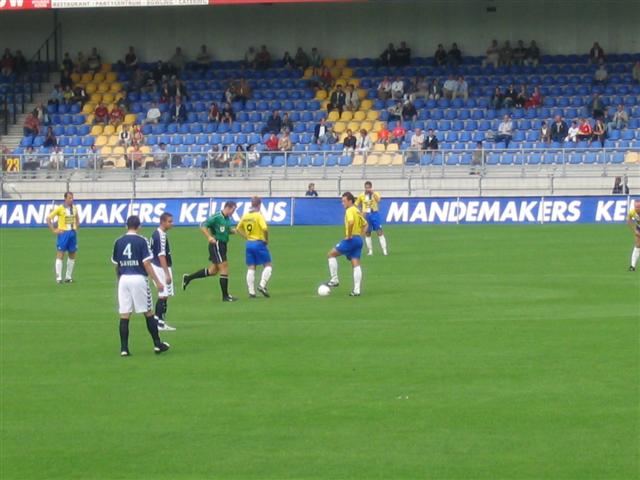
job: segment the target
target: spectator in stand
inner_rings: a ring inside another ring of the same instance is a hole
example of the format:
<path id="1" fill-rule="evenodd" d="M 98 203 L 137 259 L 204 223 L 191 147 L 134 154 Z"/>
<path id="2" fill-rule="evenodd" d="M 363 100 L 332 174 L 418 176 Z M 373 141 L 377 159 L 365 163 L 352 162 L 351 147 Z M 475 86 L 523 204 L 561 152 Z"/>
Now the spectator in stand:
<path id="1" fill-rule="evenodd" d="M 396 51 L 394 45 L 390 42 L 387 47 L 380 56 L 380 63 L 384 66 L 394 66 L 397 64 Z"/>
<path id="2" fill-rule="evenodd" d="M 608 77 L 608 73 L 605 66 L 604 62 L 605 61 L 601 59 L 599 63 L 598 67 L 594 74 L 594 83 L 596 84 L 603 85 L 607 83 Z"/>
<path id="3" fill-rule="evenodd" d="M 146 72 L 145 72 L 140 68 L 136 68 L 133 72 L 128 86 L 128 90 L 136 92 L 142 91 L 147 85 L 149 78 Z"/>
<path id="4" fill-rule="evenodd" d="M 459 76 L 456 84 L 456 88 L 453 94 L 453 99 L 458 97 L 462 97 L 467 102 L 469 95 L 469 90 L 467 82 L 463 76 Z"/>
<path id="5" fill-rule="evenodd" d="M 22 157 L 22 170 L 25 171 L 36 170 L 40 167 L 40 162 L 35 152 L 34 147 L 30 146 L 25 149 L 25 152 Z"/>
<path id="6" fill-rule="evenodd" d="M 222 159 L 222 154 L 220 150 L 220 144 L 212 144 L 207 152 L 207 164 L 210 169 L 212 167 L 217 169 L 221 168 L 220 162 Z"/>
<path id="7" fill-rule="evenodd" d="M 53 90 L 50 95 L 48 102 L 49 105 L 58 105 L 64 103 L 64 96 L 62 91 L 60 87 L 60 85 L 56 84 Z"/>
<path id="8" fill-rule="evenodd" d="M 396 57 L 397 65 L 401 67 L 410 65 L 411 61 L 411 49 L 407 45 L 405 41 L 401 41 L 400 46 L 396 52 Z"/>
<path id="9" fill-rule="evenodd" d="M 429 84 L 425 77 L 417 76 L 414 82 L 414 88 L 410 98 L 413 102 L 414 101 L 419 98 L 427 99 L 429 94 Z"/>
<path id="10" fill-rule="evenodd" d="M 180 97 L 183 101 L 188 99 L 188 94 L 187 89 L 183 82 L 179 79 L 176 79 L 174 84 L 170 91 L 172 97 L 176 98 Z"/>
<path id="11" fill-rule="evenodd" d="M 522 40 L 519 40 L 516 47 L 513 50 L 513 64 L 519 66 L 523 65 L 527 50 Z"/>
<path id="12" fill-rule="evenodd" d="M 598 140 L 604 149 L 604 143 L 607 137 L 607 133 L 605 125 L 602 118 L 597 118 L 593 131 L 593 140 Z"/>
<path id="13" fill-rule="evenodd" d="M 324 117 L 320 119 L 319 123 L 315 125 L 314 130 L 314 142 L 317 144 L 324 144 L 323 140 L 328 130 L 328 127 L 326 123 L 326 119 Z"/>
<path id="14" fill-rule="evenodd" d="M 293 146 L 288 132 L 284 132 L 281 136 L 278 141 L 278 150 L 280 151 L 287 152 L 292 150 Z"/>
<path id="15" fill-rule="evenodd" d="M 284 134 L 285 133 L 289 133 L 293 131 L 293 123 L 290 119 L 288 113 L 284 113 L 284 114 L 282 118 L 281 128 L 280 132 Z"/>
<path id="16" fill-rule="evenodd" d="M 480 175 L 482 172 L 482 168 L 485 162 L 485 154 L 483 146 L 481 141 L 476 142 L 476 147 L 472 154 L 471 164 L 471 168 L 469 174 L 472 175 Z"/>
<path id="17" fill-rule="evenodd" d="M 172 122 L 181 124 L 187 120 L 187 116 L 186 107 L 182 103 L 181 97 L 176 97 L 175 102 L 170 108 L 169 113 Z"/>
<path id="18" fill-rule="evenodd" d="M 373 143 L 371 138 L 366 129 L 361 129 L 359 133 L 359 137 L 357 139 L 355 148 L 357 153 L 364 154 L 366 155 L 373 147 Z"/>
<path id="19" fill-rule="evenodd" d="M 323 63 L 323 59 L 319 53 L 316 47 L 313 47 L 311 52 L 310 59 L 310 66 L 314 68 L 319 68 L 321 67 Z"/>
<path id="20" fill-rule="evenodd" d="M 245 53 L 244 59 L 245 65 L 246 68 L 250 68 L 255 69 L 256 67 L 256 54 L 254 46 L 250 46 Z"/>
<path id="21" fill-rule="evenodd" d="M 162 141 L 154 151 L 152 157 L 153 160 L 145 165 L 145 169 L 154 168 L 159 168 L 163 169 L 167 168 L 170 158 L 170 154 L 167 149 L 167 145 L 164 143 Z"/>
<path id="22" fill-rule="evenodd" d="M 268 133 L 277 134 L 281 132 L 282 126 L 282 119 L 278 111 L 274 110 L 271 115 L 267 120 L 265 127 L 261 130 L 263 135 Z"/>
<path id="23" fill-rule="evenodd" d="M 568 127 L 566 123 L 560 115 L 556 115 L 555 119 L 553 123 L 550 128 L 550 138 L 552 142 L 556 143 L 560 143 L 564 142 L 568 134 Z"/>
<path id="24" fill-rule="evenodd" d="M 538 86 L 535 86 L 533 92 L 527 101 L 524 106 L 526 109 L 533 108 L 537 108 L 541 106 L 542 104 L 542 97 L 540 89 Z"/>
<path id="25" fill-rule="evenodd" d="M 84 86 L 80 85 L 76 85 L 74 89 L 73 88 L 73 93 L 72 102 L 75 103 L 79 103 L 82 107 L 89 99 Z"/>
<path id="26" fill-rule="evenodd" d="M 603 118 L 606 105 L 598 93 L 594 93 L 590 102 L 587 107 L 588 110 L 592 115 L 594 119 Z"/>
<path id="27" fill-rule="evenodd" d="M 160 103 L 161 103 L 165 104 L 170 102 L 172 98 L 171 91 L 171 89 L 168 83 L 169 82 L 163 82 L 163 83 L 160 89 L 159 99 Z"/>
<path id="28" fill-rule="evenodd" d="M 606 60 L 605 54 L 602 48 L 597 41 L 595 42 L 589 52 L 589 63 L 594 64 L 598 64 L 602 61 Z"/>
<path id="29" fill-rule="evenodd" d="M 74 68 L 77 73 L 82 74 L 86 72 L 88 68 L 88 66 L 86 58 L 82 52 L 78 52 Z"/>
<path id="30" fill-rule="evenodd" d="M 323 90 L 329 91 L 332 87 L 334 82 L 333 77 L 329 68 L 325 66 L 323 67 L 319 76 L 319 85 Z"/>
<path id="31" fill-rule="evenodd" d="M 132 129 L 133 133 L 132 134 L 132 144 L 134 145 L 143 146 L 145 142 L 145 138 L 139 125 L 134 125 Z"/>
<path id="32" fill-rule="evenodd" d="M 402 108 L 402 121 L 416 121 L 418 117 L 418 113 L 415 107 L 411 101 L 407 100 L 404 104 Z"/>
<path id="33" fill-rule="evenodd" d="M 132 137 L 128 125 L 124 125 L 119 135 L 119 144 L 125 148 L 129 147 L 132 143 Z"/>
<path id="34" fill-rule="evenodd" d="M 282 59 L 282 63 L 284 67 L 290 70 L 291 70 L 297 67 L 296 66 L 295 60 L 290 54 L 288 51 L 285 51 Z"/>
<path id="35" fill-rule="evenodd" d="M 580 119 L 580 123 L 576 137 L 578 141 L 588 141 L 590 145 L 593 138 L 593 130 L 589 122 L 586 118 Z"/>
<path id="36" fill-rule="evenodd" d="M 403 107 L 401 102 L 396 102 L 395 104 L 387 108 L 388 116 L 388 120 L 390 121 L 394 121 L 401 120 L 402 118 L 402 113 Z"/>
<path id="37" fill-rule="evenodd" d="M 278 149 L 278 138 L 275 133 L 271 133 L 267 140 L 265 142 L 265 146 L 267 150 L 272 151 L 277 151 Z"/>
<path id="38" fill-rule="evenodd" d="M 237 145 L 236 148 L 235 154 L 231 162 L 231 167 L 236 170 L 245 166 L 246 162 L 246 153 L 242 145 Z"/>
<path id="39" fill-rule="evenodd" d="M 70 57 L 70 56 L 69 52 L 65 52 L 64 55 L 61 65 L 61 71 L 66 70 L 70 72 L 74 70 L 74 65 L 73 61 Z"/>
<path id="40" fill-rule="evenodd" d="M 219 122 L 221 119 L 221 114 L 216 103 L 214 102 L 210 104 L 210 108 L 208 112 L 208 121 L 211 122 Z"/>
<path id="41" fill-rule="evenodd" d="M 256 67 L 259 69 L 269 69 L 271 62 L 271 56 L 267 49 L 266 45 L 262 45 L 260 50 L 256 56 Z"/>
<path id="42" fill-rule="evenodd" d="M 221 124 L 222 123 L 232 124 L 235 120 L 235 113 L 231 104 L 229 103 L 225 103 L 222 112 Z"/>
<path id="43" fill-rule="evenodd" d="M 161 113 L 156 102 L 152 102 L 147 112 L 146 117 L 143 123 L 146 124 L 150 123 L 153 124 L 158 124 L 161 118 Z"/>
<path id="44" fill-rule="evenodd" d="M 14 72 L 19 76 L 27 72 L 27 61 L 23 54 L 21 50 L 17 50 L 14 59 Z"/>
<path id="45" fill-rule="evenodd" d="M 123 110 L 124 114 L 128 112 L 130 108 L 130 103 L 128 97 L 127 91 L 123 91 L 119 93 L 116 101 L 116 105 Z"/>
<path id="46" fill-rule="evenodd" d="M 109 112 L 106 106 L 101 102 L 97 106 L 94 112 L 94 123 L 96 124 L 101 123 L 106 124 L 109 119 Z"/>
<path id="47" fill-rule="evenodd" d="M 98 72 L 101 68 L 102 64 L 101 57 L 98 53 L 96 47 L 93 47 L 87 59 L 88 70 L 94 73 Z"/>
<path id="48" fill-rule="evenodd" d="M 69 104 L 73 103 L 74 92 L 71 88 L 71 86 L 67 85 L 68 86 L 64 87 L 63 96 L 65 104 Z"/>
<path id="49" fill-rule="evenodd" d="M 517 99 L 518 93 L 514 85 L 512 84 L 511 83 L 505 92 L 504 97 L 504 108 L 511 108 L 514 106 Z"/>
<path id="50" fill-rule="evenodd" d="M 386 123 L 383 123 L 379 131 L 378 132 L 378 143 L 380 143 L 386 145 L 391 141 L 391 132 L 389 131 Z"/>
<path id="51" fill-rule="evenodd" d="M 118 105 L 114 105 L 111 110 L 109 117 L 110 124 L 117 127 L 118 126 L 123 122 L 124 118 L 124 112 Z"/>
<path id="52" fill-rule="evenodd" d="M 251 98 L 252 94 L 252 90 L 250 85 L 245 78 L 241 78 L 238 83 L 236 87 L 236 100 L 242 102 L 244 107 L 246 105 L 246 101 Z"/>
<path id="53" fill-rule="evenodd" d="M 306 69 L 309 65 L 309 58 L 302 48 L 303 47 L 298 47 L 296 53 L 294 61 L 292 66 L 294 66 L 301 69 Z"/>
<path id="54" fill-rule="evenodd" d="M 132 146 L 129 150 L 125 156 L 126 165 L 128 169 L 129 168 L 137 169 L 143 166 L 144 162 L 144 157 L 142 152 L 139 146 Z"/>
<path id="55" fill-rule="evenodd" d="M 435 66 L 442 66 L 446 65 L 447 61 L 447 53 L 442 44 L 438 44 L 437 48 L 434 54 L 434 62 Z"/>
<path id="56" fill-rule="evenodd" d="M 175 48 L 175 52 L 168 62 L 169 64 L 174 70 L 177 73 L 181 72 L 185 67 L 187 63 L 187 59 L 182 50 L 179 46 Z"/>
<path id="57" fill-rule="evenodd" d="M 347 84 L 347 90 L 345 94 L 345 106 L 347 110 L 354 112 L 358 110 L 360 105 L 360 101 L 358 93 L 353 84 Z"/>
<path id="58" fill-rule="evenodd" d="M 614 185 L 613 187 L 612 194 L 617 195 L 623 194 L 625 195 L 629 195 L 630 191 L 627 183 L 628 179 L 625 175 L 624 181 L 624 185 L 620 176 L 616 176 L 614 180 Z"/>
<path id="59" fill-rule="evenodd" d="M 318 197 L 318 193 L 315 188 L 315 184 L 313 183 L 309 183 L 307 191 L 305 193 L 305 197 Z"/>
<path id="60" fill-rule="evenodd" d="M 234 83 L 230 81 L 224 93 L 225 102 L 229 103 L 233 103 L 235 101 L 236 95 L 236 88 Z"/>
<path id="61" fill-rule="evenodd" d="M 60 73 L 60 85 L 63 90 L 71 89 L 73 85 L 73 81 L 71 78 L 71 70 L 69 70 L 63 69 Z"/>
<path id="62" fill-rule="evenodd" d="M 451 68 L 457 68 L 462 62 L 462 54 L 456 43 L 453 43 L 450 50 L 447 54 L 447 65 Z"/>
<path id="63" fill-rule="evenodd" d="M 429 86 L 429 96 L 428 94 L 429 99 L 437 100 L 441 97 L 442 91 L 441 92 L 441 87 L 436 78 L 434 78 Z"/>
<path id="64" fill-rule="evenodd" d="M 502 108 L 505 100 L 505 96 L 502 92 L 499 86 L 498 85 L 495 89 L 493 94 L 491 98 L 491 105 L 494 109 L 498 110 Z"/>
<path id="65" fill-rule="evenodd" d="M 484 68 L 491 63 L 496 69 L 498 67 L 500 58 L 500 51 L 497 40 L 493 40 L 491 44 L 486 51 L 486 56 L 482 63 L 482 67 Z"/>
<path id="66" fill-rule="evenodd" d="M 449 75 L 447 79 L 444 83 L 442 89 L 443 97 L 448 99 L 452 99 L 457 89 L 457 82 L 453 75 Z"/>
<path id="67" fill-rule="evenodd" d="M 50 123 L 47 108 L 43 105 L 45 104 L 40 104 L 33 110 L 33 114 L 37 119 L 41 125 L 47 125 Z"/>
<path id="68" fill-rule="evenodd" d="M 628 124 L 629 120 L 629 115 L 625 110 L 623 105 L 619 104 L 616 111 L 613 116 L 612 121 L 607 124 L 607 130 L 609 135 L 614 128 L 620 130 L 626 128 Z"/>
<path id="69" fill-rule="evenodd" d="M 507 149 L 508 147 L 513 135 L 513 123 L 510 116 L 508 114 L 503 116 L 503 120 L 499 125 L 498 131 L 495 137 L 495 142 L 504 142 Z"/>
<path id="70" fill-rule="evenodd" d="M 401 122 L 396 122 L 396 124 L 392 132 L 392 142 L 401 145 L 404 141 L 406 135 L 406 131 Z"/>
<path id="71" fill-rule="evenodd" d="M 0 72 L 4 77 L 8 77 L 12 74 L 14 70 L 15 62 L 14 58 L 9 48 L 6 48 L 2 57 L 0 60 Z"/>
<path id="72" fill-rule="evenodd" d="M 212 56 L 208 51 L 207 46 L 202 44 L 199 52 L 196 58 L 196 66 L 199 70 L 204 71 L 208 70 L 211 65 L 212 60 Z"/>
<path id="73" fill-rule="evenodd" d="M 572 121 L 571 125 L 568 129 L 567 133 L 567 137 L 565 139 L 566 142 L 577 142 L 577 137 L 580 131 L 578 123 L 574 120 L 575 121 Z"/>
<path id="74" fill-rule="evenodd" d="M 525 85 L 521 85 L 518 91 L 517 96 L 515 102 L 515 106 L 518 108 L 523 108 L 527 102 L 528 100 L 527 90 Z"/>
<path id="75" fill-rule="evenodd" d="M 223 146 L 219 161 L 220 168 L 230 168 L 232 159 L 231 154 L 229 151 L 229 146 Z"/>
<path id="76" fill-rule="evenodd" d="M 404 95 L 404 88 L 405 90 L 404 81 L 397 75 L 395 79 L 391 85 L 391 95 L 392 99 L 397 100 L 401 100 Z"/>
<path id="77" fill-rule="evenodd" d="M 46 136 L 44 141 L 43 146 L 44 147 L 48 148 L 57 146 L 57 140 L 52 128 L 53 127 L 48 127 L 47 130 Z"/>
<path id="78" fill-rule="evenodd" d="M 383 101 L 391 98 L 391 91 L 392 83 L 386 75 L 378 85 L 377 92 L 378 98 Z"/>
<path id="79" fill-rule="evenodd" d="M 425 150 L 434 151 L 438 150 L 439 146 L 438 145 L 438 139 L 433 129 L 429 129 L 426 137 L 424 141 L 422 149 Z"/>
<path id="80" fill-rule="evenodd" d="M 632 69 L 632 77 L 635 82 L 640 84 L 640 61 L 637 61 L 634 65 Z"/>
<path id="81" fill-rule="evenodd" d="M 345 137 L 343 141 L 343 154 L 352 154 L 355 152 L 356 144 L 356 139 L 351 129 L 347 129 Z"/>
<path id="82" fill-rule="evenodd" d="M 511 66 L 513 59 L 513 50 L 508 39 L 500 50 L 500 65 L 505 66 Z"/>
<path id="83" fill-rule="evenodd" d="M 167 82 L 167 78 L 170 73 L 170 68 L 163 62 L 160 59 L 155 65 L 151 73 L 151 78 L 152 76 L 153 82 L 157 85 L 162 85 Z"/>
<path id="84" fill-rule="evenodd" d="M 246 156 L 247 160 L 248 167 L 253 167 L 257 165 L 258 165 L 260 159 L 260 155 L 258 151 L 256 149 L 256 145 L 254 144 L 250 144 L 247 148 Z"/>
<path id="85" fill-rule="evenodd" d="M 412 137 L 411 138 L 410 145 L 408 149 L 411 152 L 407 154 L 406 159 L 406 164 L 414 164 L 419 163 L 420 152 L 423 148 L 424 143 L 426 139 L 425 135 L 420 128 L 416 128 Z"/>
<path id="86" fill-rule="evenodd" d="M 137 68 L 138 64 L 138 60 L 133 46 L 130 46 L 126 55 L 125 54 L 124 64 L 126 68 L 130 70 L 134 70 Z"/>
<path id="87" fill-rule="evenodd" d="M 327 111 L 329 112 L 333 110 L 337 110 L 341 116 L 345 105 L 346 97 L 341 85 L 339 83 L 331 94 L 329 103 L 327 105 Z"/>
<path id="88" fill-rule="evenodd" d="M 59 170 L 65 168 L 65 163 L 64 154 L 61 148 L 56 146 L 53 150 L 49 157 L 49 160 L 45 167 L 50 170 Z M 44 164 L 40 166 L 44 166 Z"/>
<path id="89" fill-rule="evenodd" d="M 546 144 L 550 143 L 551 139 L 551 130 L 548 125 L 546 121 L 542 121 L 539 133 L 539 141 Z"/>
<path id="90" fill-rule="evenodd" d="M 535 67 L 538 65 L 540 56 L 540 51 L 535 40 L 532 40 L 529 46 L 526 51 L 524 62 L 525 66 L 531 66 Z"/>

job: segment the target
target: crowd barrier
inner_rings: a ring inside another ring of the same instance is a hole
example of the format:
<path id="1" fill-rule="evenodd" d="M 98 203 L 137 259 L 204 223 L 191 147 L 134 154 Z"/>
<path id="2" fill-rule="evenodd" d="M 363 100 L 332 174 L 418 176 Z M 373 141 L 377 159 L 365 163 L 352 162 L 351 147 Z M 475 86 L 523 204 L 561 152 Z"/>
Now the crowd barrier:
<path id="1" fill-rule="evenodd" d="M 557 224 L 580 223 L 592 224 L 624 222 L 634 199 L 631 195 L 614 196 L 563 196 L 499 197 L 385 198 L 381 203 L 380 215 L 385 224 Z M 174 224 L 178 226 L 195 226 L 220 209 L 226 200 L 235 200 L 238 204 L 234 221 L 250 209 L 250 198 L 160 198 L 139 200 L 104 200 L 76 201 L 82 226 L 123 226 L 128 216 L 134 214 L 139 215 L 144 225 L 158 224 L 160 214 L 166 211 L 174 214 Z M 269 225 L 339 225 L 343 223 L 344 211 L 340 198 L 272 197 L 263 199 L 263 213 Z M 11 227 L 46 227 L 46 217 L 55 205 L 61 204 L 61 200 L 17 201 L 0 201 L 0 226 L 4 228 Z"/>

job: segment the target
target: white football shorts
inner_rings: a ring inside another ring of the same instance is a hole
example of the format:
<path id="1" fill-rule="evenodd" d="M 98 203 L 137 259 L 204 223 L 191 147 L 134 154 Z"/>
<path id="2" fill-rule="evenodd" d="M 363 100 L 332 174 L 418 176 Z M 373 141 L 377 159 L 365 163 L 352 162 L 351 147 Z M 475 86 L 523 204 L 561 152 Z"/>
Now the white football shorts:
<path id="1" fill-rule="evenodd" d="M 155 265 L 151 264 L 156 275 L 163 285 L 163 290 L 158 291 L 158 296 L 164 298 L 171 296 L 174 296 L 174 283 L 175 281 L 171 267 L 169 267 L 169 271 L 172 279 L 172 283 L 168 285 L 164 282 L 166 282 L 165 274 L 163 268 Z"/>
<path id="2" fill-rule="evenodd" d="M 133 312 L 138 313 L 144 313 L 152 310 L 152 298 L 148 283 L 147 277 L 142 275 L 122 275 L 119 280 L 118 287 L 118 292 L 119 314 L 128 314 Z"/>

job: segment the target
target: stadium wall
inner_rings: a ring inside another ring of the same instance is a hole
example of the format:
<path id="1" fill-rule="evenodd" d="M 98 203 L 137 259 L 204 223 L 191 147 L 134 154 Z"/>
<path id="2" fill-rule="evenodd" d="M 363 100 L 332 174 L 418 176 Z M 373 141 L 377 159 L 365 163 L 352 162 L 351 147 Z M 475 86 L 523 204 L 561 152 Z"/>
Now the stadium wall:
<path id="1" fill-rule="evenodd" d="M 169 58 L 178 44 L 190 55 L 194 55 L 201 43 L 206 43 L 217 60 L 240 59 L 249 45 L 267 44 L 274 56 L 280 58 L 285 50 L 294 51 L 298 45 L 308 49 L 317 45 L 324 55 L 335 57 L 370 57 L 379 55 L 389 41 L 396 43 L 406 40 L 417 56 L 432 56 L 437 44 L 457 42 L 465 54 L 481 55 L 493 38 L 512 41 L 536 39 L 546 54 L 586 53 L 596 39 L 608 53 L 640 52 L 640 37 L 637 33 L 637 20 L 640 16 L 640 2 L 633 0 L 548 0 L 530 1 L 495 0 L 490 2 L 471 0 L 398 1 L 342 4 L 225 6 L 145 8 L 79 9 L 58 10 L 58 16 L 63 28 L 62 49 L 75 56 L 78 50 L 86 51 L 92 46 L 98 47 L 105 61 L 112 62 L 122 58 L 129 44 L 135 46 L 143 62 Z M 19 48 L 30 56 L 53 28 L 53 11 L 31 11 L 27 12 L 3 12 L 0 16 L 3 47 Z M 488 12 L 487 7 L 495 7 L 496 12 Z"/>

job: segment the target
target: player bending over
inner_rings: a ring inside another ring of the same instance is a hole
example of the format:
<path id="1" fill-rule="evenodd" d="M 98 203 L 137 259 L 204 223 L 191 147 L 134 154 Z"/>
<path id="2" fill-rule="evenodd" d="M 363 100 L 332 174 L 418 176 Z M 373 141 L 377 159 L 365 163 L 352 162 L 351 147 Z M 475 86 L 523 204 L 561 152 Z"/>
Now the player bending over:
<path id="1" fill-rule="evenodd" d="M 372 182 L 366 181 L 364 185 L 365 191 L 358 196 L 355 202 L 355 206 L 360 207 L 368 223 L 365 239 L 369 256 L 373 255 L 373 245 L 371 237 L 371 232 L 376 231 L 383 254 L 387 256 L 387 244 L 382 227 L 379 212 L 379 205 L 381 198 L 380 193 L 373 191 Z"/>
<path id="2" fill-rule="evenodd" d="M 246 280 L 250 299 L 256 297 L 255 288 L 255 274 L 257 265 L 264 265 L 258 288 L 257 289 L 263 296 L 270 297 L 267 287 L 267 285 L 272 273 L 272 268 L 271 257 L 268 248 L 268 229 L 264 216 L 260 213 L 261 201 L 260 197 L 253 197 L 251 201 L 251 210 L 242 217 L 236 228 L 237 232 L 246 239 L 246 263 L 248 268 Z"/>
<path id="3" fill-rule="evenodd" d="M 219 281 L 222 294 L 222 300 L 226 302 L 232 302 L 238 299 L 229 294 L 228 289 L 228 272 L 227 247 L 229 239 L 229 235 L 235 232 L 231 218 L 237 207 L 236 203 L 232 201 L 228 201 L 224 205 L 222 210 L 209 218 L 200 225 L 200 229 L 206 237 L 208 241 L 208 245 L 209 259 L 211 263 L 208 267 L 199 270 L 189 275 L 187 274 L 183 275 L 182 286 L 184 291 L 191 281 L 197 279 L 215 275 L 220 272 L 220 277 Z"/>
<path id="4" fill-rule="evenodd" d="M 174 296 L 174 288 L 172 266 L 172 256 L 167 232 L 173 227 L 173 215 L 165 211 L 160 217 L 160 225 L 152 235 L 151 240 L 151 250 L 153 257 L 151 261 L 154 272 L 164 287 L 162 290 L 158 290 L 158 296 L 155 307 L 155 317 L 160 331 L 175 331 L 175 328 L 166 323 L 166 314 L 168 307 L 167 303 L 170 296 Z"/>
<path id="5" fill-rule="evenodd" d="M 159 354 L 170 349 L 170 344 L 161 341 L 158 331 L 158 326 L 152 311 L 152 299 L 147 277 L 150 276 L 159 292 L 165 288 L 156 275 L 151 264 L 152 256 L 147 240 L 138 234 L 141 222 L 138 216 L 130 216 L 127 220 L 127 233 L 116 240 L 113 250 L 112 261 L 115 265 L 116 274 L 118 282 L 118 297 L 120 320 L 119 328 L 121 347 L 121 356 L 131 356 L 128 345 L 129 329 L 129 319 L 132 312 L 143 313 L 146 319 L 147 328 L 152 338 L 154 346 L 154 352 Z"/>
<path id="6" fill-rule="evenodd" d="M 354 196 L 349 192 L 345 192 L 341 198 L 343 207 L 345 208 L 345 238 L 332 249 L 328 254 L 328 261 L 331 280 L 326 284 L 330 287 L 337 287 L 339 284 L 337 257 L 343 255 L 351 262 L 353 270 L 353 289 L 349 295 L 352 296 L 360 296 L 361 290 L 362 273 L 360 264 L 361 252 L 363 244 L 362 239 L 368 224 L 360 212 L 354 205 Z"/>
<path id="7" fill-rule="evenodd" d="M 631 257 L 631 261 L 629 271 L 635 271 L 640 253 L 640 200 L 635 200 L 633 208 L 630 211 L 628 215 L 627 222 L 635 237 L 635 241 L 634 246 Z"/>
<path id="8" fill-rule="evenodd" d="M 72 192 L 66 192 L 64 196 L 64 203 L 53 209 L 47 219 L 47 224 L 50 230 L 57 236 L 55 268 L 56 280 L 57 283 L 62 283 L 63 260 L 66 251 L 68 255 L 66 269 L 65 283 L 71 283 L 75 263 L 77 248 L 77 231 L 79 227 L 79 219 L 77 209 L 73 202 L 74 198 Z M 53 220 L 57 217 L 57 226 L 54 226 Z"/>

